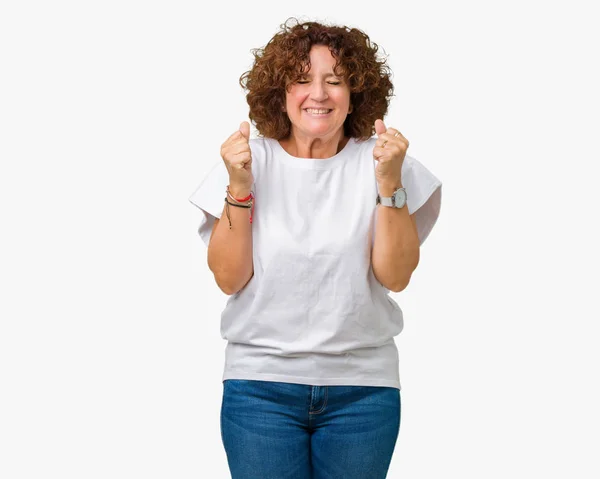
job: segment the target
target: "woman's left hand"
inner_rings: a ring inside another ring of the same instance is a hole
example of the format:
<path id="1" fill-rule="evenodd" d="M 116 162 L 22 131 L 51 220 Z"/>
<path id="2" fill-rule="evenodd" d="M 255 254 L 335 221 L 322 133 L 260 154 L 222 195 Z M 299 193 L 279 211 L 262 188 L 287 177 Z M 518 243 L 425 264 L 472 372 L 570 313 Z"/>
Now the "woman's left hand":
<path id="1" fill-rule="evenodd" d="M 401 178 L 402 166 L 409 143 L 407 139 L 397 130 L 393 128 L 387 128 L 382 120 L 379 119 L 375 121 L 375 129 L 378 136 L 373 152 L 373 156 L 378 162 L 375 172 L 378 185 L 381 189 L 393 192 L 401 183 Z"/>

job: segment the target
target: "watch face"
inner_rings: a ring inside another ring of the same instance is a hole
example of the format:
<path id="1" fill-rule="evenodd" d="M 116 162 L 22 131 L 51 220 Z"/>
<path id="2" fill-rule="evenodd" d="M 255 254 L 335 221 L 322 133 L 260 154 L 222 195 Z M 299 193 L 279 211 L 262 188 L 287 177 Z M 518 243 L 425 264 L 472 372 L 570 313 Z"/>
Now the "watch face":
<path id="1" fill-rule="evenodd" d="M 405 205 L 407 197 L 406 193 L 404 189 L 398 189 L 395 195 L 395 206 L 399 208 L 403 207 Z"/>

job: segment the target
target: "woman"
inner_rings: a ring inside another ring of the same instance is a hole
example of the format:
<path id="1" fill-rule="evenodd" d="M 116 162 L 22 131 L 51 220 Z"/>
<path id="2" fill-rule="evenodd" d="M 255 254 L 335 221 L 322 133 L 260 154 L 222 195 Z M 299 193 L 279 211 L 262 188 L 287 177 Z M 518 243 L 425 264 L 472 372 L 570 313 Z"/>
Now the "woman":
<path id="1" fill-rule="evenodd" d="M 438 218 L 441 201 L 441 182 L 417 160 L 405 154 L 409 144 L 396 127 L 386 127 L 383 121 L 393 89 L 387 65 L 376 54 L 378 47 L 359 29 L 288 21 L 263 49 L 255 50 L 255 64 L 239 80 L 248 93 L 249 115 L 261 136 L 251 140 L 247 121 L 221 145 L 221 159 L 189 199 L 203 211 L 199 232 L 208 248 L 208 264 L 220 289 L 230 296 L 221 318 L 221 335 L 227 342 L 221 415 L 222 438 L 233 478 L 381 478 L 386 476 L 400 427 L 400 389 L 397 349 L 393 338 L 403 329 L 403 313 L 388 293 L 403 291 L 419 261 L 419 249 Z"/>

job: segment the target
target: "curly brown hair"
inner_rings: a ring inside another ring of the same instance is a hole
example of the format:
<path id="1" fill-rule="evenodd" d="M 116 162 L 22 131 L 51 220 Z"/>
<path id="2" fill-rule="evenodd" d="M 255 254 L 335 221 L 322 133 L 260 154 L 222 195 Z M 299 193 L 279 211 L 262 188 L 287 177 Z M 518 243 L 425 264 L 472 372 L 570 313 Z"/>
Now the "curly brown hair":
<path id="1" fill-rule="evenodd" d="M 279 140 L 287 137 L 291 130 L 291 123 L 287 114 L 284 110 L 286 89 L 302 77 L 303 72 L 310 68 L 310 50 L 313 45 L 327 45 L 336 60 L 334 73 L 344 78 L 349 86 L 352 111 L 344 121 L 344 134 L 362 141 L 368 139 L 375 133 L 374 126 L 375 119 L 383 119 L 387 111 L 393 92 L 390 69 L 385 60 L 377 55 L 379 47 L 361 30 L 344 26 L 326 25 L 312 21 L 301 23 L 292 16 L 280 26 L 280 31 L 274 35 L 264 48 L 252 49 L 254 63 L 251 69 L 240 76 L 239 83 L 247 93 L 246 98 L 250 109 L 249 116 L 261 136 Z"/>

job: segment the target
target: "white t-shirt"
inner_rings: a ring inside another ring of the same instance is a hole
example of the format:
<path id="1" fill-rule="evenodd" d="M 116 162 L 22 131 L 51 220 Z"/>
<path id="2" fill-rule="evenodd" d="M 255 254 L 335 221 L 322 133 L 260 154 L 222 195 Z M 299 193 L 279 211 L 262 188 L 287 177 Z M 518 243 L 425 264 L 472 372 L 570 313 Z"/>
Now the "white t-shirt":
<path id="1" fill-rule="evenodd" d="M 394 338 L 403 329 L 403 314 L 397 303 L 388 295 L 389 291 L 373 275 L 370 258 L 375 229 L 377 186 L 374 169 L 377 163 L 372 154 L 376 136 L 362 142 L 351 138 L 339 153 L 328 159 L 309 159 L 290 156 L 276 140 L 269 138 L 250 139 L 255 202 L 252 227 L 254 275 L 242 290 L 230 296 L 221 317 L 221 335 L 227 342 L 223 379 L 244 379 L 287 382 L 311 385 L 352 385 L 400 387 L 397 349 Z M 439 216 L 441 201 L 441 181 L 415 159 L 407 155 L 402 166 L 402 183 L 406 190 L 409 214 L 415 213 L 420 244 L 425 241 Z M 215 218 L 221 218 L 229 178 L 223 159 L 219 160 L 188 199 L 202 211 L 198 232 L 207 247 Z"/>

